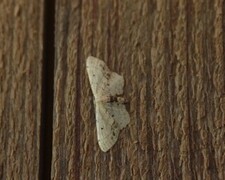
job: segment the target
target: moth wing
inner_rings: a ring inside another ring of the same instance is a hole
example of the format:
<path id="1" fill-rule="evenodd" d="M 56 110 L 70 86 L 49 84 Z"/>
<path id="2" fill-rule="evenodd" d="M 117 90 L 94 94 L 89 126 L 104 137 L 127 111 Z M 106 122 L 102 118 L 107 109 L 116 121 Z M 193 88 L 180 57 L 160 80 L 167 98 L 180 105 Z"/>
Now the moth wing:
<path id="1" fill-rule="evenodd" d="M 96 104 L 96 117 L 97 135 L 98 143 L 102 151 L 106 152 L 107 151 L 115 144 L 118 138 L 119 133 L 120 129 L 118 124 L 117 123 L 114 119 L 114 118 L 110 116 L 110 114 L 105 107 L 105 103 L 99 102 L 97 103 Z"/>
<path id="2" fill-rule="evenodd" d="M 87 60 L 87 65 L 86 63 L 88 75 L 92 90 L 93 93 L 95 98 L 99 98 L 107 96 L 112 96 L 119 95 L 123 93 L 124 80 L 123 77 L 114 72 L 111 72 L 104 62 L 104 61 L 101 60 L 97 58 L 90 56 L 89 56 Z"/>
<path id="3" fill-rule="evenodd" d="M 108 86 L 110 95 L 113 96 L 119 95 L 123 94 L 124 83 L 124 79 L 123 76 L 120 75 L 114 72 L 112 72 L 110 77 L 109 80 L 108 84 L 109 84 Z"/>
<path id="4" fill-rule="evenodd" d="M 106 152 L 107 151 L 115 144 L 118 138 L 120 130 L 126 126 L 130 121 L 130 118 L 128 113 L 125 108 L 125 105 L 114 102 L 112 103 L 98 102 L 96 105 L 96 110 L 97 136 L 99 145 L 102 151 Z"/>
<path id="5" fill-rule="evenodd" d="M 126 109 L 125 105 L 117 102 L 111 102 L 109 103 L 104 103 L 104 106 L 110 117 L 112 117 L 118 125 L 120 130 L 121 129 L 122 129 L 127 126 L 127 125 L 130 121 L 130 117 L 129 114 Z"/>

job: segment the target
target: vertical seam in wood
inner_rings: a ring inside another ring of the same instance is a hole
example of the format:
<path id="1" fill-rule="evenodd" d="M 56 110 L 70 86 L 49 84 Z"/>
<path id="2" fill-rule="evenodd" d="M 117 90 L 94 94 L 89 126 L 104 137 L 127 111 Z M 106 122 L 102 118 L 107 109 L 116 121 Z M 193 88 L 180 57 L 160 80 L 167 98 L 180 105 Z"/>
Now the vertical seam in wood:
<path id="1" fill-rule="evenodd" d="M 42 72 L 42 92 L 41 109 L 42 107 L 41 114 L 40 137 L 39 172 L 39 179 L 51 179 L 51 170 L 52 150 L 52 146 L 53 114 L 53 108 L 54 86 L 54 60 L 55 56 L 54 41 L 55 37 L 54 33 L 55 29 L 54 30 L 55 20 L 55 0 L 45 1 L 44 5 L 43 20 L 44 25 L 43 26 L 43 56 L 42 67 L 43 65 Z"/>

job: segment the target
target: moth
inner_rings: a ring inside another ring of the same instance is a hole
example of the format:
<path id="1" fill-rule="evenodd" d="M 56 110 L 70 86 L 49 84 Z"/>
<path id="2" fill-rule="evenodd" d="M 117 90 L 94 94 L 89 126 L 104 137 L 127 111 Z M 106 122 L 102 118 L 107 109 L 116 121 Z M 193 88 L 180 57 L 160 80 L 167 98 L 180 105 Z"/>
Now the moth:
<path id="1" fill-rule="evenodd" d="M 125 107 L 126 100 L 122 97 L 124 84 L 124 78 L 116 73 L 110 71 L 110 70 L 103 61 L 95 57 L 89 56 L 86 62 L 86 66 L 91 87 L 95 100 L 94 99 L 96 113 L 96 117 L 97 135 L 98 143 L 102 151 L 107 152 L 116 142 L 118 138 L 120 130 L 127 126 L 130 121 L 129 115 Z"/>

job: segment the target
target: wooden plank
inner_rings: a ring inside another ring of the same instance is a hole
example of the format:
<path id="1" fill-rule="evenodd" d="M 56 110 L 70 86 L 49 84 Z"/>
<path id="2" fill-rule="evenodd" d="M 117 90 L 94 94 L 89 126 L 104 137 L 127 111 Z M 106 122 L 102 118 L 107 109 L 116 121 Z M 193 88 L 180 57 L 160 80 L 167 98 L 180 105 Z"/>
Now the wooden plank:
<path id="1" fill-rule="evenodd" d="M 81 40 L 79 35 L 80 25 L 80 18 L 81 14 L 80 3 L 79 1 L 57 1 L 56 4 L 56 24 L 55 41 L 57 45 L 56 48 L 55 63 L 54 98 L 54 109 L 53 134 L 52 179 L 63 179 L 67 177 L 69 179 L 79 179 L 80 173 L 79 174 L 80 154 L 80 125 L 82 122 L 80 111 L 81 105 L 83 103 L 79 97 L 81 92 L 81 82 L 78 78 L 82 78 L 81 74 L 80 63 L 77 59 L 83 59 L 79 57 L 81 49 L 79 47 Z"/>
<path id="2" fill-rule="evenodd" d="M 94 1 L 82 0 L 84 1 L 56 1 L 56 52 L 53 137 L 52 179 L 79 179 L 131 179 L 183 179 L 224 179 L 224 134 L 225 130 L 224 121 L 224 72 L 222 12 L 222 1 L 202 1 L 194 0 L 190 2 L 186 0 L 158 1 L 137 1 L 133 0 L 115 1 L 98 0 Z M 93 99 L 85 67 L 86 59 L 90 54 L 106 61 L 110 69 L 123 75 L 125 79 L 125 95 L 130 99 L 129 108 L 131 123 L 122 132 L 116 145 L 107 153 L 103 153 L 98 146 L 97 141 Z"/>
<path id="3" fill-rule="evenodd" d="M 224 53 L 223 46 L 224 46 L 222 13 L 224 4 L 223 1 L 213 1 L 215 2 L 207 1 L 207 3 L 201 1 L 194 1 L 189 7 L 188 38 L 189 36 L 188 49 L 188 86 L 189 88 L 190 126 L 189 130 L 191 138 L 191 144 L 190 148 L 191 152 L 191 163 L 193 176 L 199 179 L 225 179 L 225 173 L 224 160 L 225 160 L 224 151 L 225 137 L 224 139 L 225 127 L 225 121 L 224 114 L 225 110 L 224 103 L 224 67 Z"/>
<path id="4" fill-rule="evenodd" d="M 0 37 L 1 41 L 0 46 L 0 143 L 0 179 L 38 179 L 39 169 L 40 132 L 41 114 L 42 63 L 43 40 L 43 1 L 38 1 L 32 2 L 28 0 L 12 1 L 2 0 L 0 4 Z"/>

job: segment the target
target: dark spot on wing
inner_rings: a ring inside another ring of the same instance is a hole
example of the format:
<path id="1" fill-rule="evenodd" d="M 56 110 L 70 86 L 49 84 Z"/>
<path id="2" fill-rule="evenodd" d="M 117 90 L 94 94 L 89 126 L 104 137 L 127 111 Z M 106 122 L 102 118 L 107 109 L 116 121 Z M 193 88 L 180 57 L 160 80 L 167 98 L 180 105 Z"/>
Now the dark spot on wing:
<path id="1" fill-rule="evenodd" d="M 113 131 L 112 135 L 113 133 L 113 136 L 115 136 L 115 132 Z"/>
<path id="2" fill-rule="evenodd" d="M 106 78 L 108 79 L 110 77 L 110 73 L 106 73 Z"/>
<path id="3" fill-rule="evenodd" d="M 93 77 L 95 77 L 95 74 L 93 74 Z"/>
<path id="4" fill-rule="evenodd" d="M 112 116 L 113 117 L 114 117 L 113 113 Z"/>
<path id="5" fill-rule="evenodd" d="M 102 130 L 105 128 L 101 127 L 101 131 Z"/>

